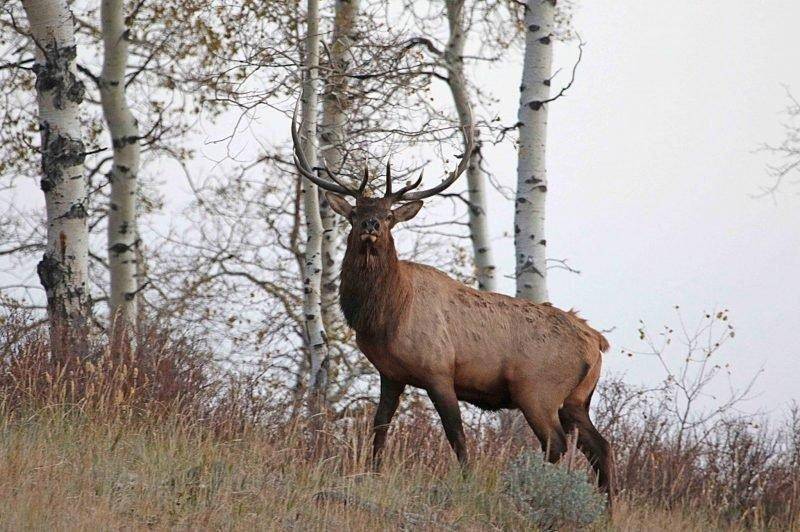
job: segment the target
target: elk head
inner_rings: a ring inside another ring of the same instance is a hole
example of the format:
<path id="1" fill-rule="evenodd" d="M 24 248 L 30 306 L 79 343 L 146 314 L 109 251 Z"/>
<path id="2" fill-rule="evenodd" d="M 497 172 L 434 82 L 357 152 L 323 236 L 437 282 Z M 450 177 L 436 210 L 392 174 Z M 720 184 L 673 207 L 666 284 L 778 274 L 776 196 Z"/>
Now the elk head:
<path id="1" fill-rule="evenodd" d="M 391 229 L 398 223 L 409 220 L 417 214 L 423 205 L 422 199 L 436 195 L 452 185 L 466 169 L 475 144 L 474 134 L 471 127 L 464 128 L 464 133 L 466 149 L 456 169 L 451 172 L 448 177 L 439 184 L 429 189 L 415 190 L 422 182 L 422 172 L 417 180 L 404 186 L 397 191 L 393 191 L 390 163 L 386 165 L 385 193 L 383 197 L 369 197 L 364 194 L 366 187 L 371 179 L 366 165 L 359 187 L 355 189 L 346 186 L 338 176 L 325 166 L 311 168 L 300 145 L 296 119 L 297 108 L 294 110 L 291 130 L 294 152 L 294 164 L 302 175 L 326 191 L 326 198 L 335 212 L 347 219 L 351 226 L 348 246 L 367 251 L 382 248 L 392 242 Z M 355 206 L 348 202 L 346 196 L 355 198 Z M 327 177 L 320 175 L 321 170 Z"/>

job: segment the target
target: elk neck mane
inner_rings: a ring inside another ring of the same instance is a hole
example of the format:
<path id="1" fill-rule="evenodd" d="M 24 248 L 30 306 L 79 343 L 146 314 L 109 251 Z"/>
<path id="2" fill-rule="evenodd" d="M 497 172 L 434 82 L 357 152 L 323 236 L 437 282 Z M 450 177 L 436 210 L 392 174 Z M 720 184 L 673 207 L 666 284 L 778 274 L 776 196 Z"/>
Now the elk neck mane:
<path id="1" fill-rule="evenodd" d="M 387 240 L 371 245 L 359 241 L 351 234 L 348 240 L 347 250 L 343 259 L 340 290 L 340 304 L 346 321 L 358 334 L 377 339 L 388 339 L 392 337 L 410 302 L 412 294 L 411 286 L 404 271 L 403 265 L 398 259 L 391 235 Z"/>

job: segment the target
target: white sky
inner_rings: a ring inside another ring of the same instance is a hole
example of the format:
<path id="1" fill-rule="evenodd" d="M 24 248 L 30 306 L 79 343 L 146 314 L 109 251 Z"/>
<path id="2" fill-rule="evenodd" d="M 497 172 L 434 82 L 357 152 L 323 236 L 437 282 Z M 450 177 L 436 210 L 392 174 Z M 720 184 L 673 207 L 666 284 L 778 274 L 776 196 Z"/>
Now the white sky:
<path id="1" fill-rule="evenodd" d="M 800 4 L 790 0 L 719 0 L 667 2 L 660 0 L 618 0 L 614 2 L 582 1 L 576 12 L 574 26 L 587 44 L 576 82 L 565 98 L 551 105 L 548 154 L 549 182 L 547 233 L 550 257 L 566 259 L 583 274 L 550 271 L 550 299 L 561 308 L 575 307 L 598 328 L 617 328 L 608 335 L 613 349 L 606 357 L 605 372 L 624 373 L 629 381 L 655 384 L 665 375 L 653 358 L 621 356 L 620 350 L 642 348 L 637 331 L 641 317 L 653 332 L 666 324 L 676 324 L 674 306 L 679 304 L 688 323 L 696 323 L 704 311 L 728 308 L 738 336 L 723 348 L 721 363 L 731 362 L 733 385 L 744 386 L 763 367 L 756 389 L 758 395 L 746 408 L 776 413 L 800 392 L 795 385 L 800 349 L 793 335 L 800 326 L 800 196 L 787 194 L 774 201 L 750 197 L 767 181 L 765 154 L 755 153 L 761 143 L 781 140 L 782 112 L 786 104 L 784 84 L 800 89 L 800 46 L 795 37 Z M 513 295 L 513 269 L 513 205 L 492 192 L 489 210 L 502 291 Z M 511 57 L 507 63 L 471 71 L 501 101 L 497 109 L 504 125 L 515 123 L 521 62 Z M 231 151 L 242 154 L 258 148 L 259 142 L 284 142 L 289 128 L 283 115 L 267 112 L 236 136 Z M 517 158 L 510 143 L 483 150 L 494 175 L 504 185 L 514 188 Z M 555 67 L 563 70 L 553 83 L 566 82 L 576 55 L 575 43 L 557 45 Z M 212 173 L 225 149 L 208 143 L 201 150 L 209 159 L 192 164 L 197 180 Z M 206 142 L 230 133 L 219 125 L 205 129 Z M 166 190 L 188 192 L 185 182 L 169 181 Z M 726 380 L 713 390 L 725 393 Z M 404 156 L 392 160 L 402 168 Z"/>
<path id="2" fill-rule="evenodd" d="M 640 317 L 654 329 L 675 321 L 673 306 L 679 304 L 688 322 L 695 322 L 702 311 L 728 307 L 738 335 L 722 351 L 734 367 L 733 382 L 742 385 L 763 367 L 756 389 L 760 394 L 749 407 L 772 410 L 792 399 L 799 400 L 800 343 L 794 336 L 800 327 L 800 185 L 774 202 L 749 196 L 769 181 L 765 173 L 766 155 L 755 152 L 761 143 L 781 140 L 786 83 L 800 93 L 799 2 L 788 0 L 720 0 L 665 2 L 661 0 L 621 0 L 614 2 L 581 1 L 574 25 L 587 45 L 576 82 L 566 97 L 550 106 L 548 153 L 549 185 L 547 231 L 550 257 L 565 258 L 583 272 L 580 276 L 550 271 L 550 297 L 558 307 L 575 307 L 598 328 L 618 327 L 609 336 L 613 350 L 606 358 L 606 369 L 625 373 L 633 380 L 651 381 L 661 374 L 654 360 L 619 355 L 620 348 L 641 348 L 636 331 Z M 518 86 L 519 69 L 505 68 L 483 78 L 496 80 L 495 94 L 504 94 L 504 123 L 513 123 L 517 95 L 506 88 Z M 511 147 L 488 153 L 490 165 L 505 184 L 514 184 L 515 160 Z M 555 65 L 562 68 L 562 83 L 568 75 L 575 56 L 575 45 L 558 46 Z M 510 208 L 496 203 L 492 218 L 496 236 L 511 228 Z M 506 274 L 513 271 L 513 251 L 510 245 L 497 245 L 496 253 Z M 505 292 L 514 289 L 508 279 Z"/>
<path id="3" fill-rule="evenodd" d="M 573 23 L 587 45 L 576 82 L 565 98 L 551 104 L 548 150 L 549 185 L 547 235 L 550 257 L 566 259 L 583 274 L 550 271 L 550 299 L 561 308 L 575 307 L 598 328 L 617 328 L 608 335 L 613 349 L 606 357 L 606 371 L 624 372 L 630 381 L 656 383 L 663 375 L 654 359 L 621 356 L 620 350 L 641 348 L 637 332 L 640 317 L 654 330 L 675 320 L 673 305 L 680 305 L 687 321 L 694 323 L 705 310 L 728 308 L 738 336 L 722 350 L 726 360 L 732 362 L 734 384 L 744 385 L 763 366 L 756 389 L 760 394 L 748 407 L 773 412 L 800 396 L 796 385 L 800 344 L 794 337 L 800 326 L 800 184 L 774 201 L 750 197 L 767 181 L 764 154 L 755 152 L 761 143 L 781 140 L 786 84 L 800 94 L 800 43 L 797 38 L 800 4 L 794 0 L 720 0 L 665 2 L 661 0 L 619 0 L 607 3 L 586 0 L 579 5 Z M 515 123 L 520 69 L 517 59 L 472 73 L 502 99 L 498 108 L 503 124 Z M 489 208 L 496 257 L 502 277 L 513 273 L 512 205 L 493 192 Z M 510 188 L 515 184 L 516 156 L 509 143 L 483 151 L 497 179 Z M 177 214 L 188 189 L 179 172 L 165 182 L 166 218 Z M 269 120 L 264 130 L 242 132 L 242 143 L 257 147 L 255 137 L 274 140 L 285 138 L 289 124 Z M 556 67 L 563 69 L 554 86 L 566 81 L 577 52 L 574 43 L 556 45 Z M 193 163 L 197 180 L 213 172 L 216 146 L 207 145 L 201 150 L 210 158 Z M 513 281 L 504 277 L 500 291 L 513 294 Z M 208 140 L 222 136 L 215 131 L 205 131 Z"/>

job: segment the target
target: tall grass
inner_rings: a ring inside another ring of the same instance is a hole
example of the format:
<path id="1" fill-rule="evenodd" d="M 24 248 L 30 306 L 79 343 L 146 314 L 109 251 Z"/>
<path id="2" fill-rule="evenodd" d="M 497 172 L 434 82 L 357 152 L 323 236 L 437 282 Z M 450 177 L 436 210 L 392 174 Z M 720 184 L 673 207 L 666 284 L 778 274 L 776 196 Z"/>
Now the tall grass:
<path id="1" fill-rule="evenodd" d="M 742 415 L 733 410 L 721 412 L 713 421 L 682 433 L 662 389 L 647 391 L 618 380 L 610 380 L 599 389 L 600 399 L 596 414 L 599 430 L 607 434 L 615 449 L 619 485 L 628 500 L 654 507 L 712 514 L 722 522 L 751 528 L 784 530 L 800 528 L 800 412 L 796 406 L 791 407 L 783 420 L 769 421 L 763 417 Z"/>
<path id="2" fill-rule="evenodd" d="M 51 357 L 49 340 L 42 328 L 31 327 L 26 316 L 13 314 L 4 317 L 0 332 L 0 388 L 2 396 L 0 407 L 7 413 L 22 409 L 60 405 L 79 406 L 87 411 L 116 416 L 157 416 L 178 412 L 202 416 L 210 401 L 218 391 L 212 376 L 210 357 L 188 338 L 151 324 L 145 324 L 132 341 L 122 339 L 114 343 L 94 338 L 88 356 L 56 360 Z"/>
<path id="3" fill-rule="evenodd" d="M 252 380 L 221 376 L 206 349 L 189 338 L 152 325 L 144 327 L 132 344 L 109 345 L 97 340 L 89 358 L 56 363 L 50 359 L 46 336 L 33 330 L 26 319 L 10 318 L 0 328 L 0 525 L 0 529 L 187 528 L 193 529 L 344 530 L 404 529 L 435 530 L 535 530 L 535 522 L 504 485 L 508 478 L 525 478 L 507 473 L 525 447 L 486 420 L 470 425 L 468 439 L 475 467 L 463 476 L 427 403 L 412 398 L 392 428 L 381 474 L 370 473 L 369 407 L 324 419 L 322 432 L 315 432 L 294 406 L 275 402 Z M 612 519 L 604 517 L 591 528 L 629 530 L 800 529 L 800 421 L 795 410 L 783 426 L 770 427 L 725 411 L 709 431 L 690 431 L 679 436 L 663 390 L 647 391 L 611 380 L 600 390 L 595 417 L 616 448 L 621 493 Z M 572 451 L 568 463 L 581 472 L 587 467 Z"/>

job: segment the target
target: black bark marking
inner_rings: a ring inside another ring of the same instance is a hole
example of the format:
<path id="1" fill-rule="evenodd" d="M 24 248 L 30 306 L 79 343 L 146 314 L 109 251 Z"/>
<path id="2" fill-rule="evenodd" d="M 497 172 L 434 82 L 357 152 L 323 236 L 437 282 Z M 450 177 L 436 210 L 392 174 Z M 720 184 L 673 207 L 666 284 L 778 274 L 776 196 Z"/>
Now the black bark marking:
<path id="1" fill-rule="evenodd" d="M 129 251 L 133 251 L 136 245 L 135 243 L 130 244 L 130 245 L 122 243 L 116 243 L 109 248 L 109 251 L 116 255 L 120 255 Z"/>
<path id="2" fill-rule="evenodd" d="M 68 102 L 79 104 L 83 101 L 85 90 L 84 84 L 76 78 L 70 67 L 77 55 L 75 46 L 60 47 L 54 42 L 43 47 L 45 62 L 35 64 L 33 70 L 36 75 L 36 90 L 43 94 L 53 91 L 53 104 L 58 110 L 63 110 Z"/>
<path id="3" fill-rule="evenodd" d="M 58 133 L 54 133 L 48 123 L 42 123 L 41 127 L 42 141 L 42 170 L 43 176 L 39 187 L 46 193 L 51 191 L 61 184 L 64 178 L 64 168 L 82 165 L 85 158 L 85 150 L 83 142 Z"/>
<path id="4" fill-rule="evenodd" d="M 139 140 L 140 136 L 125 136 L 112 139 L 112 143 L 113 147 L 119 149 L 131 144 L 135 144 Z"/>
<path id="5" fill-rule="evenodd" d="M 45 289 L 48 299 L 51 299 L 53 292 L 58 286 L 62 284 L 67 273 L 66 269 L 62 263 L 58 261 L 48 254 L 45 254 L 37 266 L 37 272 L 40 282 Z"/>
<path id="6" fill-rule="evenodd" d="M 82 219 L 87 217 L 87 212 L 85 206 L 81 203 L 77 203 L 72 205 L 67 213 L 62 216 L 67 219 Z"/>

